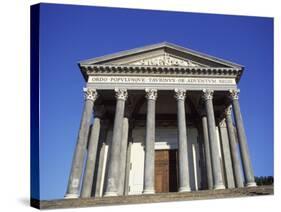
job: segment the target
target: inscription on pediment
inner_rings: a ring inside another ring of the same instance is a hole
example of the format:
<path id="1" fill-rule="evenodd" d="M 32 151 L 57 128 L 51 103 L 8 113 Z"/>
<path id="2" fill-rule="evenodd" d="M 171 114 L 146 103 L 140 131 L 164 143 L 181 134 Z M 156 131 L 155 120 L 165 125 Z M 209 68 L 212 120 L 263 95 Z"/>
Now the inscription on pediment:
<path id="1" fill-rule="evenodd" d="M 185 60 L 183 59 L 177 58 L 168 54 L 163 54 L 165 55 L 155 56 L 157 57 L 148 58 L 133 62 L 134 63 L 130 63 L 130 65 L 140 65 L 157 66 L 183 66 L 194 67 L 198 67 L 199 65 L 189 60 Z"/>

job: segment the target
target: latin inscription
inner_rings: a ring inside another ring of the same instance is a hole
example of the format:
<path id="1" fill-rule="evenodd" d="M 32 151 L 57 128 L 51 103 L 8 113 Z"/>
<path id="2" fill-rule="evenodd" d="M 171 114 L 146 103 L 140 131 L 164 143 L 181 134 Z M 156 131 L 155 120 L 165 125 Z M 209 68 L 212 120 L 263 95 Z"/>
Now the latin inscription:
<path id="1" fill-rule="evenodd" d="M 90 76 L 88 80 L 89 83 L 99 83 L 97 84 L 104 83 L 125 84 L 213 84 L 230 85 L 234 85 L 236 84 L 235 79 L 221 78 L 192 78 L 186 77 L 182 78 L 178 77 L 136 77 L 132 76 L 128 77 L 116 76 Z"/>

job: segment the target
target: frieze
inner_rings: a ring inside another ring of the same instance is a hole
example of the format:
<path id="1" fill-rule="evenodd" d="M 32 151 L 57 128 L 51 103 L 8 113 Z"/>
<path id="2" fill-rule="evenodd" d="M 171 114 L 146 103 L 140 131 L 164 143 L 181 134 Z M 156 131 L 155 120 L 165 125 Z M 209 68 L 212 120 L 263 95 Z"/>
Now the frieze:
<path id="1" fill-rule="evenodd" d="M 235 79 L 227 78 L 206 78 L 184 77 L 150 77 L 128 76 L 90 76 L 88 80 L 88 83 L 102 84 L 113 84 L 111 83 L 118 84 L 184 84 L 182 85 L 187 84 L 218 85 L 236 85 L 236 83 Z"/>

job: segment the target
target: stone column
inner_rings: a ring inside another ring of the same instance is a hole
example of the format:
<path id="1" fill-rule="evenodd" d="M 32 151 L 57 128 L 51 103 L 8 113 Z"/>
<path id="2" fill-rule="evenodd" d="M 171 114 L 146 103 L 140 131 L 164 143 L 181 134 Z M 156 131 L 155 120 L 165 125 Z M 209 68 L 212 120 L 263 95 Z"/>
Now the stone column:
<path id="1" fill-rule="evenodd" d="M 125 117 L 123 119 L 122 139 L 120 154 L 120 167 L 119 182 L 118 191 L 118 195 L 124 195 L 125 182 L 125 178 L 126 172 L 125 174 L 126 168 L 126 158 L 127 154 L 128 136 L 128 132 L 129 126 L 128 119 L 129 118 Z"/>
<path id="2" fill-rule="evenodd" d="M 94 181 L 92 189 L 92 197 L 101 197 L 103 196 L 104 186 L 104 180 L 105 182 L 104 173 L 104 168 L 106 165 L 105 160 L 106 160 L 105 156 L 107 147 L 107 139 L 108 135 L 109 123 L 110 121 L 107 119 L 102 119 L 101 122 L 100 137 L 98 146 L 96 167 L 95 168 Z"/>
<path id="3" fill-rule="evenodd" d="M 214 115 L 213 102 L 212 103 L 213 95 L 213 91 L 204 89 L 203 92 L 204 93 L 203 97 L 205 101 L 205 106 L 207 114 L 208 130 L 210 143 L 211 157 L 212 162 L 213 180 L 213 187 L 215 190 L 218 189 L 225 189 L 225 187 L 223 183 L 222 171 L 220 163 L 219 152 L 218 140 L 216 132 L 216 128 Z"/>
<path id="4" fill-rule="evenodd" d="M 102 119 L 101 122 L 101 126 L 99 140 L 97 151 L 96 162 L 95 170 L 91 195 L 93 197 L 101 197 L 101 191 L 103 187 L 103 169 L 105 164 L 104 163 L 105 158 L 106 140 L 108 129 L 109 121 L 104 119 Z"/>
<path id="5" fill-rule="evenodd" d="M 131 150 L 133 141 L 132 136 L 132 120 L 129 124 L 130 126 L 129 131 L 127 151 L 126 165 L 126 169 L 125 182 L 124 195 L 128 195 L 129 191 L 129 179 L 131 163 Z"/>
<path id="6" fill-rule="evenodd" d="M 226 123 L 225 119 L 222 119 L 219 125 L 220 138 L 221 142 L 223 160 L 225 177 L 225 186 L 228 188 L 235 188 L 235 185 L 233 171 L 233 165 L 231 157 L 228 134 L 226 127 Z"/>
<path id="7" fill-rule="evenodd" d="M 105 196 L 117 196 L 117 191 L 119 182 L 120 154 L 122 137 L 123 123 L 124 114 L 125 102 L 127 98 L 128 94 L 126 89 L 115 89 L 117 101 L 115 115 L 113 131 L 112 144 L 108 164 L 108 173 Z"/>
<path id="8" fill-rule="evenodd" d="M 203 133 L 201 127 L 199 127 L 198 130 L 198 144 L 199 156 L 198 154 L 199 159 L 199 163 L 200 177 L 200 181 L 198 189 L 201 190 L 209 189 L 208 188 L 207 175 L 206 160 L 204 152 L 204 148 Z"/>
<path id="9" fill-rule="evenodd" d="M 95 117 L 94 120 L 94 122 L 92 126 L 88 147 L 88 151 L 87 155 L 85 171 L 83 177 L 82 187 L 81 191 L 81 195 L 79 195 L 83 198 L 86 198 L 91 196 L 91 192 L 93 180 L 94 171 L 95 165 L 97 148 L 100 130 L 100 119 L 99 117 Z"/>
<path id="10" fill-rule="evenodd" d="M 189 176 L 188 155 L 187 146 L 187 140 L 186 123 L 185 102 L 186 95 L 186 91 L 182 89 L 175 89 L 175 97 L 177 100 L 177 105 L 178 111 L 177 115 L 178 117 L 178 141 L 179 149 L 178 147 L 179 155 L 179 192 L 187 192 L 191 191 L 190 187 Z"/>
<path id="11" fill-rule="evenodd" d="M 208 189 L 213 189 L 213 180 L 212 167 L 211 156 L 210 147 L 209 138 L 208 127 L 207 118 L 205 114 L 203 114 L 202 117 L 202 125 L 203 129 L 204 145 L 205 155 L 206 163 L 207 179 Z"/>
<path id="12" fill-rule="evenodd" d="M 155 89 L 146 89 L 147 106 L 147 110 L 146 131 L 145 150 L 145 154 L 144 175 L 144 187 L 143 194 L 151 194 L 155 193 L 154 183 L 155 161 L 155 152 L 154 148 L 155 142 L 155 107 L 157 96 L 157 90 Z"/>
<path id="13" fill-rule="evenodd" d="M 234 109 L 234 115 L 236 126 L 238 138 L 240 149 L 240 153 L 242 160 L 242 162 L 244 173 L 247 188 L 248 187 L 252 187 L 256 186 L 253 170 L 251 162 L 248 148 L 246 135 L 245 133 L 243 121 L 239 103 L 238 99 L 239 94 L 239 90 L 230 90 L 230 97 L 232 101 L 233 111 Z"/>
<path id="14" fill-rule="evenodd" d="M 100 117 L 102 116 L 103 112 L 103 107 L 101 106 L 96 106 L 94 109 L 94 119 L 89 140 L 87 157 L 86 161 L 86 165 L 83 177 L 82 187 L 81 192 L 81 196 L 82 198 L 86 198 L 91 197 L 93 183 L 93 179 L 95 171 L 97 152 L 97 150 L 99 141 L 101 124 L 100 123 Z"/>
<path id="15" fill-rule="evenodd" d="M 228 134 L 229 139 L 231 156 L 232 160 L 234 175 L 235 183 L 236 187 L 244 187 L 243 182 L 242 169 L 241 171 L 240 162 L 238 148 L 238 146 L 236 142 L 235 134 L 234 132 L 232 119 L 231 115 L 232 107 L 230 106 L 226 109 L 225 113 L 226 119 L 226 123 Z"/>
<path id="16" fill-rule="evenodd" d="M 84 108 L 80 125 L 80 128 L 77 140 L 77 142 L 73 159 L 71 171 L 68 183 L 67 191 L 65 197 L 66 198 L 78 198 L 79 196 L 80 185 L 81 177 L 83 169 L 84 156 L 86 149 L 88 138 L 89 130 L 91 122 L 92 115 L 94 103 L 98 96 L 96 90 L 89 88 L 84 88 L 85 97 L 85 101 Z"/>

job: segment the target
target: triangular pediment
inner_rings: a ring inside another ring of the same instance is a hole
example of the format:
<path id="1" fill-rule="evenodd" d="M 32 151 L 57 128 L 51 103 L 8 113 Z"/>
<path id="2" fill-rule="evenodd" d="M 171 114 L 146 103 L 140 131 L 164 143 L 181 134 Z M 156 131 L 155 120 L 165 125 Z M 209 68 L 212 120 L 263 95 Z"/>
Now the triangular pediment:
<path id="1" fill-rule="evenodd" d="M 79 65 L 113 65 L 140 66 L 170 66 L 193 67 L 203 67 L 226 68 L 243 68 L 243 66 L 215 57 L 208 55 L 189 49 L 173 44 L 164 42 L 164 43 L 155 44 L 138 48 L 133 49 L 119 52 L 112 54 L 86 60 L 80 62 Z"/>

